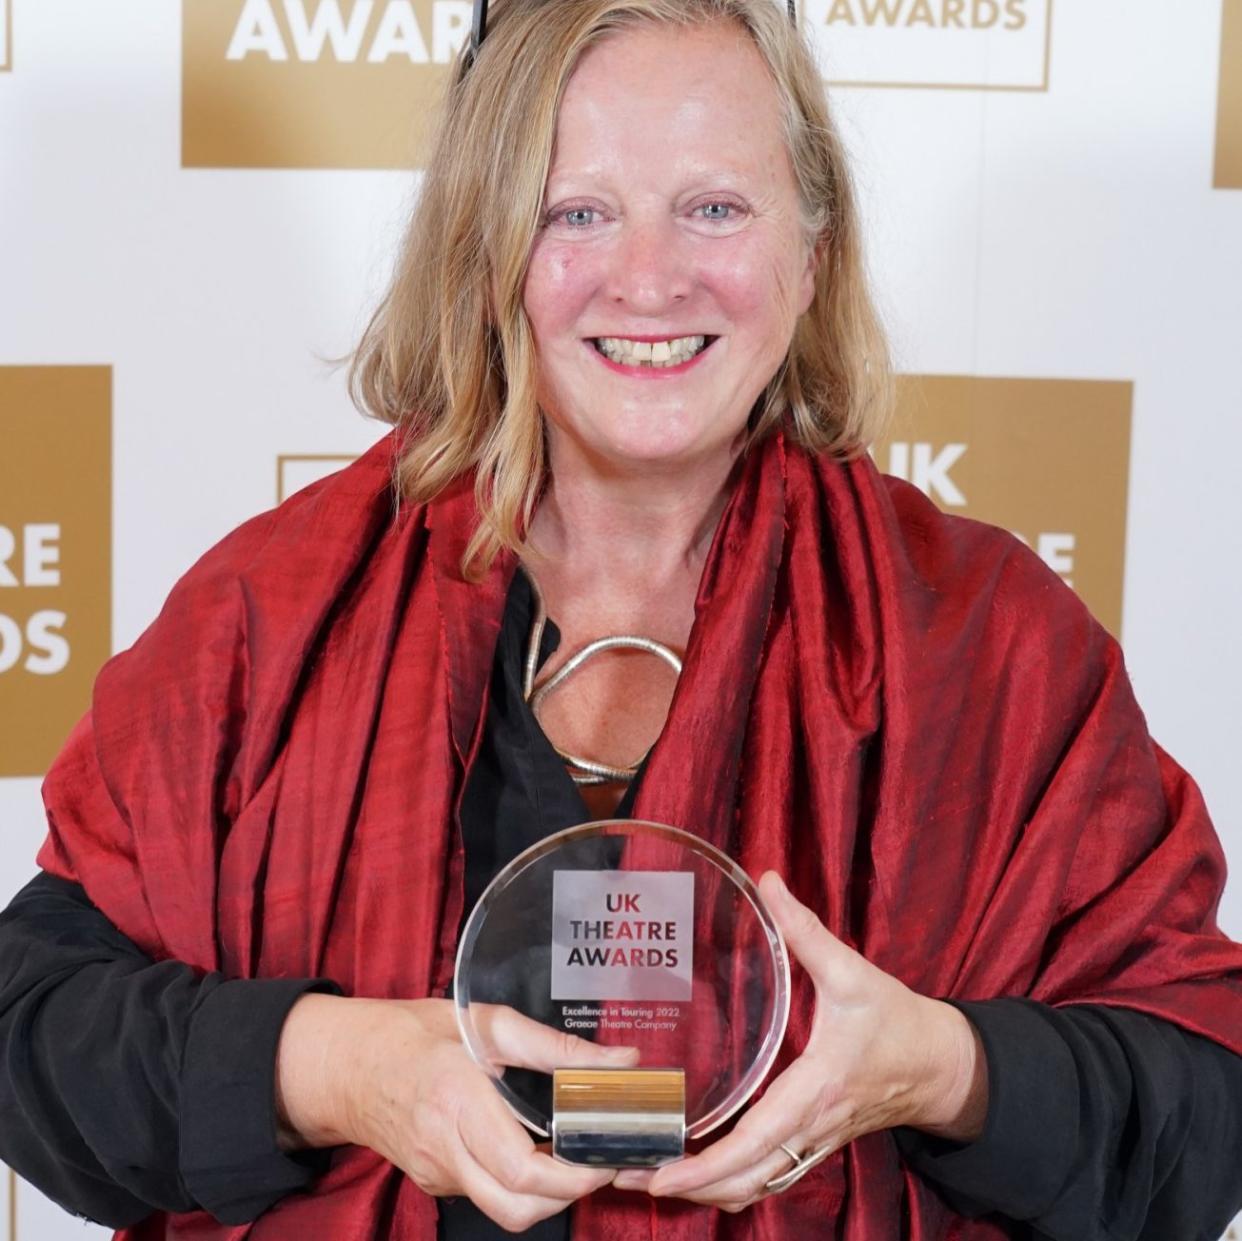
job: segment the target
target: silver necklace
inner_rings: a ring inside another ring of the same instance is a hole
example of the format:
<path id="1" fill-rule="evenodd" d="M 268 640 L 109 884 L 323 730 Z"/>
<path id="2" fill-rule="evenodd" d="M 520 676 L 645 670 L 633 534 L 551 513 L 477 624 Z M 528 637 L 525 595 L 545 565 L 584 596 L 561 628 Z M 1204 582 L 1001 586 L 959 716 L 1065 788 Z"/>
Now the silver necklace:
<path id="1" fill-rule="evenodd" d="M 607 636 L 588 643 L 568 659 L 558 671 L 537 687 L 534 683 L 542 640 L 547 620 L 546 604 L 534 576 L 526 573 L 537 606 L 528 645 L 523 678 L 523 694 L 537 720 L 540 705 L 592 656 L 608 650 L 621 649 L 639 650 L 662 658 L 679 677 L 682 670 L 682 661 L 672 649 L 656 640 L 641 636 L 627 634 Z M 625 782 L 633 778 L 649 750 L 628 767 L 616 767 L 554 748 L 567 765 L 571 777 L 577 785 L 595 785 L 614 782 Z"/>

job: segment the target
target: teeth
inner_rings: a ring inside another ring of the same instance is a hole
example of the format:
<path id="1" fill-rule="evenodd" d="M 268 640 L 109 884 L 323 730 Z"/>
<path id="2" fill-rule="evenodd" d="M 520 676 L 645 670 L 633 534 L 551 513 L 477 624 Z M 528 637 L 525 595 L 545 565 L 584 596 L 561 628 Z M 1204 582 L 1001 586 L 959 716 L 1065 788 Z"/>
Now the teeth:
<path id="1" fill-rule="evenodd" d="M 600 352 L 611 360 L 626 365 L 649 366 L 659 368 L 674 366 L 689 360 L 705 347 L 706 336 L 697 335 L 655 342 L 637 342 L 622 338 L 597 338 L 595 343 Z"/>

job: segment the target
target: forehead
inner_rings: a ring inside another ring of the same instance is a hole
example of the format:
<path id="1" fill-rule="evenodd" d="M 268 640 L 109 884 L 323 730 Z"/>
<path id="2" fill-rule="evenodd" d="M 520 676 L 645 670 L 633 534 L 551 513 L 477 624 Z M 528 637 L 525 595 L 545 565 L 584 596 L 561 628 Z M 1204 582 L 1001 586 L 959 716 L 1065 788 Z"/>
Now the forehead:
<path id="1" fill-rule="evenodd" d="M 650 25 L 610 35 L 584 54 L 567 84 L 559 111 L 549 190 L 555 191 L 557 181 L 582 176 L 671 176 L 696 170 L 760 178 L 778 175 L 787 164 L 778 90 L 764 61 L 748 34 L 733 23 L 723 21 L 684 28 Z"/>

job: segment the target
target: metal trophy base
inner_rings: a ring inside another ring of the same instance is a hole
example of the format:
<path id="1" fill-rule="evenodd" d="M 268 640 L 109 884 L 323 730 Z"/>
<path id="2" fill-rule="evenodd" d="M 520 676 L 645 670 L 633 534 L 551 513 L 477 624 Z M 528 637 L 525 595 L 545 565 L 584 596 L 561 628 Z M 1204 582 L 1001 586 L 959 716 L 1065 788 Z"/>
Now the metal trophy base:
<path id="1" fill-rule="evenodd" d="M 557 1069 L 553 1076 L 552 1140 L 554 1157 L 572 1164 L 614 1168 L 655 1167 L 683 1158 L 685 1147 L 685 1075 L 682 1069 L 638 1069 Z"/>

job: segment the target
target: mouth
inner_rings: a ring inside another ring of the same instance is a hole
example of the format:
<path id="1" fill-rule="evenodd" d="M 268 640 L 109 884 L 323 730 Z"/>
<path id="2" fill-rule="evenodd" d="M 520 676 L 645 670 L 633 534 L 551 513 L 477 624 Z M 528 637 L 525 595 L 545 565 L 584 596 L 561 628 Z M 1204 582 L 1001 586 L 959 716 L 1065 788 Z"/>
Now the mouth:
<path id="1" fill-rule="evenodd" d="M 682 371 L 699 359 L 719 337 L 708 335 L 692 335 L 674 338 L 647 338 L 607 337 L 589 338 L 589 342 L 600 356 L 613 367 L 627 373 L 644 372 Z"/>

